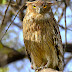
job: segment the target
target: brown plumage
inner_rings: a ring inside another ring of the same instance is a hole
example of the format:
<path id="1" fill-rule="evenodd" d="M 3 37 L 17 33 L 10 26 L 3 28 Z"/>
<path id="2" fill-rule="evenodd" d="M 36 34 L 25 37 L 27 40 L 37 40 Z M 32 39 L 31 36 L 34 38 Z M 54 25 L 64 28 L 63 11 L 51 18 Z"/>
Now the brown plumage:
<path id="1" fill-rule="evenodd" d="M 35 68 L 46 66 L 46 67 L 56 69 L 60 71 L 61 70 L 63 70 L 63 51 L 61 39 L 59 30 L 58 25 L 53 15 L 51 8 L 52 3 L 50 2 L 39 1 L 36 1 L 32 2 L 27 2 L 27 9 L 26 14 L 23 21 L 23 33 L 24 41 L 27 53 L 30 55 L 31 59 L 31 60 L 33 64 L 34 69 L 37 69 Z"/>

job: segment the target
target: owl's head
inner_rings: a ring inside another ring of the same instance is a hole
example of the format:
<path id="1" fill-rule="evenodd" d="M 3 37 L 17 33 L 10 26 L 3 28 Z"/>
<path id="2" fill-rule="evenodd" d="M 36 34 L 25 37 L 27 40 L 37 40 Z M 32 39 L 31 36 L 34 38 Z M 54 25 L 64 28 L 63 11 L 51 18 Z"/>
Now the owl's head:
<path id="1" fill-rule="evenodd" d="M 46 2 L 42 1 L 34 1 L 32 2 L 27 2 L 26 6 L 28 7 L 29 12 L 39 14 L 43 14 L 48 12 L 51 8 L 52 3 L 51 2 L 47 2 L 46 0 Z"/>

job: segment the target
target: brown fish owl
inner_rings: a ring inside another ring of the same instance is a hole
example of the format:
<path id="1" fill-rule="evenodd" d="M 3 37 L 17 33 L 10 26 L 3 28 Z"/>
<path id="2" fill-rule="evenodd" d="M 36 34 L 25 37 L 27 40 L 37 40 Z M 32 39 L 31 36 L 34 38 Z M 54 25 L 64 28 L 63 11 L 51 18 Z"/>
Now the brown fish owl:
<path id="1" fill-rule="evenodd" d="M 61 39 L 59 30 L 58 25 L 53 15 L 51 8 L 52 3 L 50 2 L 39 1 L 36 1 L 32 2 L 27 2 L 27 9 L 26 14 L 23 21 L 23 33 L 24 41 L 27 53 L 28 53 L 29 56 L 30 54 L 31 59 L 34 69 L 38 68 L 39 67 L 43 67 L 45 66 L 49 68 L 55 69 L 60 71 L 61 70 L 62 72 L 63 68 L 63 51 Z"/>

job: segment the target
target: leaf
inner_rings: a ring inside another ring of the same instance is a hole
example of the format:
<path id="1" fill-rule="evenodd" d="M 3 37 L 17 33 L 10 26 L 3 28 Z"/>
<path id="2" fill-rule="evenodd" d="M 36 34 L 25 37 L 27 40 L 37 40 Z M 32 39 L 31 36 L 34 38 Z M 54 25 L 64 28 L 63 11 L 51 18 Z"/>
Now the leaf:
<path id="1" fill-rule="evenodd" d="M 2 4 L 6 4 L 7 0 L 2 0 Z"/>
<path id="2" fill-rule="evenodd" d="M 3 68 L 0 68 L 0 72 L 8 72 L 9 70 L 9 68 L 7 67 Z"/>
<path id="3" fill-rule="evenodd" d="M 0 4 L 2 4 L 2 0 L 0 0 Z"/>
<path id="4" fill-rule="evenodd" d="M 4 48 L 3 47 L 3 46 L 0 42 L 0 49 Z"/>

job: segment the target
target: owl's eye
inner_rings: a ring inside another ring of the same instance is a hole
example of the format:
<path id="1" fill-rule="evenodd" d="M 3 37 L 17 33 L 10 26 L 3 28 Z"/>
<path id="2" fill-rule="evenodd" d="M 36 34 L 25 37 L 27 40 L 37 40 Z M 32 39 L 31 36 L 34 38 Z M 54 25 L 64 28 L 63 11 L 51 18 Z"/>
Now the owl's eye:
<path id="1" fill-rule="evenodd" d="M 36 8 L 35 4 L 33 7 L 34 8 Z"/>
<path id="2" fill-rule="evenodd" d="M 47 6 L 48 5 L 43 5 L 43 8 L 46 8 Z"/>

